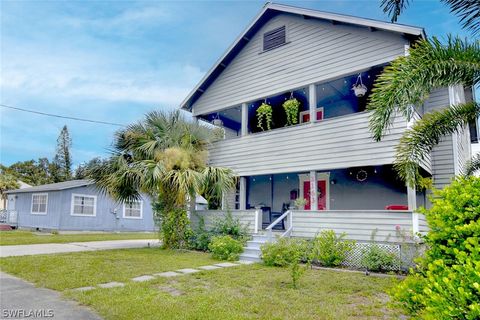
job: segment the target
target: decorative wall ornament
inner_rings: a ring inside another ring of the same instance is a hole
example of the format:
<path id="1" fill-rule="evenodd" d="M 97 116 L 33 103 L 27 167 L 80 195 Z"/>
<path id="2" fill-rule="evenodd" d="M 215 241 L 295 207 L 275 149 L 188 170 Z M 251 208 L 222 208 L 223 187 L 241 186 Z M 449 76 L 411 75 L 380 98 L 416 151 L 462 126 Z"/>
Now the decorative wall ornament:
<path id="1" fill-rule="evenodd" d="M 362 169 L 357 172 L 356 177 L 357 181 L 362 182 L 366 181 L 367 177 L 368 179 L 368 174 L 366 170 L 365 170 Z"/>

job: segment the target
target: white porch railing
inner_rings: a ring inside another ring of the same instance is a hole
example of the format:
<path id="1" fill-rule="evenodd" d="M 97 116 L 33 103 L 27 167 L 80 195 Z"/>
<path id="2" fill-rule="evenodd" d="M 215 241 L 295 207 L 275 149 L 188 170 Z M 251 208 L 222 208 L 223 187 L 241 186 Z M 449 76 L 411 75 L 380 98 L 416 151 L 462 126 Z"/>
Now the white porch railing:
<path id="1" fill-rule="evenodd" d="M 280 238 L 291 235 L 293 229 L 292 212 L 291 210 L 288 210 L 279 217 L 266 228 L 268 235 L 267 241 L 270 242 L 273 240 L 273 228 L 283 220 L 285 219 L 285 225 L 286 231 L 280 235 Z"/>

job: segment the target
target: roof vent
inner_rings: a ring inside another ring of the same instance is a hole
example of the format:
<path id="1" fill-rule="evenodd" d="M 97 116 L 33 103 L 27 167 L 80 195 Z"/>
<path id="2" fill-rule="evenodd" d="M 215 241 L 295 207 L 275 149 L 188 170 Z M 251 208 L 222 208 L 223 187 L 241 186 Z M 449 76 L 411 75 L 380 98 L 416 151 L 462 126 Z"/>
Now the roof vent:
<path id="1" fill-rule="evenodd" d="M 286 42 L 286 29 L 285 25 L 280 27 L 264 33 L 263 42 L 263 51 L 265 51 L 273 49 L 285 44 Z"/>

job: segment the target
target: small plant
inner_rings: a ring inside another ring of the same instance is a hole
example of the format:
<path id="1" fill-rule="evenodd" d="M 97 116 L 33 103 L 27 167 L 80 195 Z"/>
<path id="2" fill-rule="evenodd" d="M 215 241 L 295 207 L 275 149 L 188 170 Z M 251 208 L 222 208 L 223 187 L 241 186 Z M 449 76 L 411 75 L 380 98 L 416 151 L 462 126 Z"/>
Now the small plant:
<path id="1" fill-rule="evenodd" d="M 286 238 L 281 238 L 273 243 L 267 243 L 261 246 L 262 254 L 262 258 L 266 266 L 270 266 L 289 267 L 292 280 L 292 284 L 294 288 L 297 288 L 298 281 L 305 271 L 308 266 L 302 266 L 299 264 L 303 261 L 308 261 L 308 244 L 305 240 Z"/>
<path id="2" fill-rule="evenodd" d="M 268 130 L 271 130 L 272 118 L 272 106 L 264 102 L 260 106 L 257 110 L 256 112 L 257 116 L 257 127 L 261 129 L 263 131 L 265 131 L 265 125 Z"/>
<path id="3" fill-rule="evenodd" d="M 248 226 L 242 225 L 239 219 L 234 218 L 231 212 L 227 210 L 227 213 L 222 217 L 216 219 L 213 223 L 213 227 L 211 231 L 213 234 L 220 235 L 228 235 L 237 240 L 244 242 L 249 238 L 248 231 Z"/>
<path id="4" fill-rule="evenodd" d="M 205 223 L 204 218 L 200 216 L 199 218 L 198 229 L 192 232 L 191 239 L 190 237 L 189 244 L 189 248 L 194 250 L 207 251 L 208 251 L 208 247 L 211 241 L 212 236 L 213 236 L 212 232 L 207 231 L 205 227 Z"/>
<path id="5" fill-rule="evenodd" d="M 288 100 L 287 100 L 283 103 L 283 107 L 285 111 L 287 120 L 286 126 L 288 126 L 293 125 L 298 123 L 298 118 L 300 103 L 298 100 L 292 97 Z"/>
<path id="6" fill-rule="evenodd" d="M 294 206 L 298 209 L 303 209 L 306 204 L 307 204 L 307 200 L 303 198 L 297 198 L 294 202 Z"/>
<path id="7" fill-rule="evenodd" d="M 346 256 L 353 248 L 355 244 L 355 241 L 349 240 L 343 240 L 346 235 L 344 232 L 338 237 L 333 230 L 324 230 L 313 239 L 311 247 L 310 258 L 312 262 L 316 262 L 328 267 L 332 267 L 339 266 L 345 260 Z"/>
<path id="8" fill-rule="evenodd" d="M 362 257 L 361 261 L 362 267 L 370 271 L 379 272 L 389 271 L 394 269 L 396 264 L 398 263 L 398 259 L 396 255 L 387 251 L 378 244 L 376 243 L 371 243 L 362 253 Z"/>
<path id="9" fill-rule="evenodd" d="M 212 238 L 210 243 L 208 247 L 212 254 L 213 258 L 221 260 L 235 261 L 238 260 L 239 256 L 243 251 L 243 245 L 241 241 L 233 239 L 231 236 L 226 235 L 224 236 L 216 236 Z"/>

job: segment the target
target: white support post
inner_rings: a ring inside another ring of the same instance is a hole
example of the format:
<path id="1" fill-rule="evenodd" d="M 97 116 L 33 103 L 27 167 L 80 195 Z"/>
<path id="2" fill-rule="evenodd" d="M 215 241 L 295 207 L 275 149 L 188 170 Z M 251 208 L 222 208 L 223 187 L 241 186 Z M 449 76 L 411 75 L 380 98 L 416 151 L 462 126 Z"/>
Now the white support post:
<path id="1" fill-rule="evenodd" d="M 246 177 L 240 177 L 239 196 L 239 209 L 242 210 L 246 210 Z"/>
<path id="2" fill-rule="evenodd" d="M 314 123 L 316 120 L 316 111 L 317 103 L 316 90 L 316 86 L 315 84 L 311 84 L 310 86 L 309 84 L 309 113 L 310 123 Z"/>
<path id="3" fill-rule="evenodd" d="M 262 211 L 261 209 L 256 209 L 255 212 L 255 224 L 254 233 L 257 234 L 261 228 L 260 226 L 260 222 Z"/>
<path id="4" fill-rule="evenodd" d="M 248 105 L 247 103 L 243 103 L 241 107 L 241 136 L 244 136 L 248 134 Z"/>
<path id="5" fill-rule="evenodd" d="M 407 186 L 408 207 L 409 210 L 412 211 L 412 230 L 414 235 L 416 235 L 419 231 L 419 219 L 418 212 L 416 212 L 417 207 L 416 198 L 416 188 Z"/>
<path id="6" fill-rule="evenodd" d="M 450 106 L 452 106 L 460 104 L 465 103 L 465 99 L 464 90 L 462 85 L 457 85 L 448 87 L 449 95 L 449 100 Z M 455 132 L 452 135 L 453 158 L 454 172 L 456 176 L 461 174 L 461 170 L 459 158 L 459 139 L 458 137 L 459 133 Z M 470 154 L 467 155 L 470 156 Z M 462 128 L 465 129 L 467 128 Z"/>
<path id="7" fill-rule="evenodd" d="M 317 178 L 316 171 L 310 171 L 310 209 L 311 211 L 315 211 L 318 209 L 317 200 L 318 199 L 317 194 Z"/>

